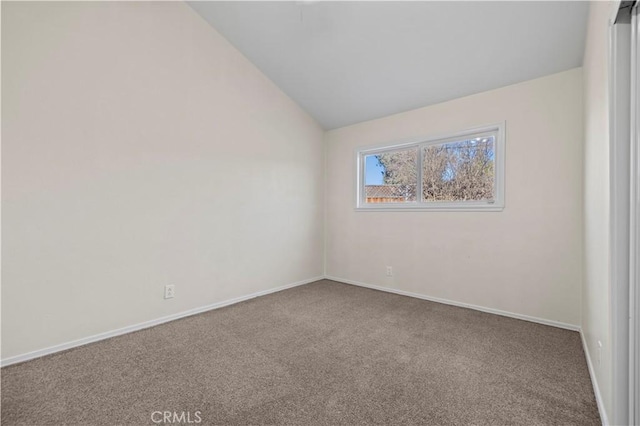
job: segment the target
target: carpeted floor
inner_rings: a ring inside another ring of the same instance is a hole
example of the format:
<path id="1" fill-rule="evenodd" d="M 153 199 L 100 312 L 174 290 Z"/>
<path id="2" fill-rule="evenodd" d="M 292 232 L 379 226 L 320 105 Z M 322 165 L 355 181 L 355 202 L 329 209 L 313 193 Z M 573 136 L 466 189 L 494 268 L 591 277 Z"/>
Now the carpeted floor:
<path id="1" fill-rule="evenodd" d="M 2 369 L 2 425 L 116 425 L 153 424 L 153 420 L 163 420 L 163 412 L 177 413 L 168 420 L 201 420 L 200 424 L 287 424 L 310 425 L 320 424 L 529 425 L 550 424 L 596 425 L 600 422 L 579 334 L 552 327 L 328 281 L 320 281 L 217 310 Z"/>

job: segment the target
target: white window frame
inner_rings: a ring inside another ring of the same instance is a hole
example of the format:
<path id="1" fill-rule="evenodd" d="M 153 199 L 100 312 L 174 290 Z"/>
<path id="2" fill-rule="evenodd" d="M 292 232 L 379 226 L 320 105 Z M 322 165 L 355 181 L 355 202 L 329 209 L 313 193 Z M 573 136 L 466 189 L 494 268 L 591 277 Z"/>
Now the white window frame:
<path id="1" fill-rule="evenodd" d="M 357 173 L 356 186 L 356 211 L 363 211 L 503 211 L 505 203 L 505 132 L 506 122 L 469 129 L 461 132 L 437 136 L 418 138 L 399 142 L 359 148 L 356 151 L 356 169 Z M 485 136 L 495 133 L 494 162 L 495 171 L 494 186 L 494 200 L 486 201 L 422 201 L 422 149 L 427 146 L 437 145 Z M 418 178 L 416 194 L 419 198 L 416 202 L 393 203 L 365 203 L 365 156 L 380 154 L 386 152 L 412 148 L 418 148 L 418 158 L 417 162 Z"/>

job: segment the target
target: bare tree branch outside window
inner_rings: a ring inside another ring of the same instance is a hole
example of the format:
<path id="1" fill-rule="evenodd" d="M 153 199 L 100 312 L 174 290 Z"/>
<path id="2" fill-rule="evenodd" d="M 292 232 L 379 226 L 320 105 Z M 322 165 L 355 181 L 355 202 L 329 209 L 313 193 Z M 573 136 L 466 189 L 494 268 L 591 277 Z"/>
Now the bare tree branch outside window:
<path id="1" fill-rule="evenodd" d="M 422 147 L 422 196 L 424 201 L 449 201 L 494 200 L 495 162 L 495 136 L 490 136 L 455 142 Z M 382 185 L 365 185 L 367 202 L 398 202 L 417 201 L 417 164 L 418 148 L 409 148 L 375 155 L 382 173 Z"/>
<path id="2" fill-rule="evenodd" d="M 418 148 L 412 148 L 412 149 L 381 154 L 377 155 L 377 159 L 383 168 L 382 172 L 384 185 L 389 187 L 393 196 L 397 197 L 398 201 L 415 201 L 417 193 L 417 162 Z"/>
<path id="3" fill-rule="evenodd" d="M 424 147 L 423 156 L 423 196 L 425 201 L 456 201 L 479 200 L 491 200 L 494 196 L 494 159 L 495 159 L 493 138 L 479 139 Z"/>

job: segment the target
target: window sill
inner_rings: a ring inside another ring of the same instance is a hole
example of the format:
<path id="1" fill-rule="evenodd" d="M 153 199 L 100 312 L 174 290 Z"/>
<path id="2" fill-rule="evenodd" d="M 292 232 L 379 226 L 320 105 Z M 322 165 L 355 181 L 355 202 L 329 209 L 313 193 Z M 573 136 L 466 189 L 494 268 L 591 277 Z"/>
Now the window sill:
<path id="1" fill-rule="evenodd" d="M 415 205 L 392 206 L 379 204 L 380 205 L 373 205 L 359 206 L 355 208 L 355 211 L 372 212 L 376 211 L 383 212 L 395 212 L 408 211 L 415 212 L 419 211 L 452 212 L 458 211 L 477 212 L 500 212 L 504 210 L 504 205 L 490 204 L 491 205 L 483 204 L 457 205 L 453 204 L 443 204 L 435 206 Z"/>

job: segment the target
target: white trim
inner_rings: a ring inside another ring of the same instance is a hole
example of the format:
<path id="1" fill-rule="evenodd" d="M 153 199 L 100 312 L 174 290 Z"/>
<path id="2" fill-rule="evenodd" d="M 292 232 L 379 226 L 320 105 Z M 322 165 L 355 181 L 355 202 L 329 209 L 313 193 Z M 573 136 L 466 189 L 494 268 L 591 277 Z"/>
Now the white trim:
<path id="1" fill-rule="evenodd" d="M 609 21 L 611 24 L 615 23 L 618 13 L 620 7 L 622 2 L 622 0 L 613 0 L 611 5 Z"/>
<path id="2" fill-rule="evenodd" d="M 3 367 L 37 358 L 80 346 L 148 328 L 179 319 L 202 313 L 231 305 L 251 299 L 303 285 L 323 279 L 323 275 L 296 282 L 286 285 L 219 302 L 185 311 L 129 326 L 64 343 L 56 345 L 46 348 L 7 358 L 1 360 L 0 365 Z"/>
<path id="3" fill-rule="evenodd" d="M 328 160 L 329 150 L 328 141 L 326 137 L 326 131 L 323 135 L 323 211 L 323 235 L 322 233 L 323 241 L 322 264 L 323 269 L 322 272 L 323 276 L 326 275 L 327 267 L 327 263 L 328 219 Z"/>
<path id="4" fill-rule="evenodd" d="M 437 202 L 433 202 L 434 205 L 426 206 L 422 207 L 418 205 L 397 203 L 399 205 L 393 207 L 385 203 L 373 204 L 372 206 L 362 207 L 358 207 L 355 209 L 359 212 L 376 212 L 383 211 L 388 212 L 411 211 L 443 211 L 450 212 L 461 211 L 484 212 L 499 212 L 504 210 L 504 206 L 495 206 L 494 204 L 486 203 L 461 202 L 459 204 L 453 203 L 446 203 L 438 204 Z"/>
<path id="5" fill-rule="evenodd" d="M 356 171 L 355 193 L 356 199 L 355 211 L 485 211 L 494 212 L 503 210 L 505 203 L 505 187 L 506 121 L 465 130 L 461 132 L 407 139 L 384 144 L 380 144 L 355 148 Z M 421 165 L 422 157 L 422 150 L 423 146 L 443 144 L 462 140 L 467 137 L 481 137 L 495 134 L 495 157 L 494 200 L 488 201 L 429 202 L 422 201 L 421 181 L 422 169 Z M 416 201 L 404 203 L 365 203 L 364 196 L 365 168 L 365 157 L 369 155 L 415 147 L 418 151 L 418 164 Z"/>
<path id="6" fill-rule="evenodd" d="M 591 360 L 585 338 L 580 326 L 516 313 L 459 302 L 391 288 L 368 284 L 353 280 L 326 275 L 324 279 L 385 292 L 411 297 L 479 311 L 527 321 L 555 327 L 579 332 L 581 340 L 596 401 L 601 420 L 603 426 L 609 426 L 609 422 L 607 414 Z"/>
<path id="7" fill-rule="evenodd" d="M 630 180 L 630 246 L 629 303 L 630 324 L 629 343 L 629 424 L 640 424 L 640 260 L 640 187 L 638 183 L 640 179 L 640 120 L 638 116 L 640 112 L 640 32 L 639 5 L 637 1 L 632 10 L 631 29 L 631 106 L 630 115 L 631 119 Z"/>
<path id="8" fill-rule="evenodd" d="M 609 422 L 607 414 L 601 394 L 596 377 L 595 372 L 588 349 L 588 346 L 586 342 L 586 339 L 581 329 L 580 334 L 584 352 L 585 354 L 587 365 L 593 388 L 598 409 L 600 414 L 601 420 L 603 426 L 609 426 Z"/>
<path id="9" fill-rule="evenodd" d="M 574 331 L 579 331 L 581 326 L 525 315 L 471 304 L 444 299 L 392 288 L 384 287 L 365 283 L 348 279 L 326 275 L 325 279 L 366 288 L 406 296 L 426 300 L 449 305 L 471 309 L 479 311 L 522 320 Z"/>
<path id="10" fill-rule="evenodd" d="M 609 227 L 610 243 L 609 253 L 610 263 L 609 275 L 611 288 L 610 309 L 611 313 L 612 403 L 610 407 L 611 420 L 615 424 L 629 424 L 629 351 L 630 265 L 630 156 L 631 136 L 630 129 L 631 81 L 630 77 L 631 63 L 631 25 L 624 18 L 615 22 L 609 22 L 609 93 L 610 148 L 609 157 L 610 183 Z"/>
<path id="11" fill-rule="evenodd" d="M 179 313 L 167 316 L 88 337 L 15 356 L 4 359 L 0 362 L 3 367 L 38 358 L 66 350 L 151 327 L 190 316 L 231 305 L 262 296 L 318 281 L 324 279 L 395 294 L 466 308 L 532 322 L 579 332 L 581 337 L 590 376 L 599 412 L 601 416 L 603 426 L 610 426 L 596 379 L 584 336 L 579 326 L 490 308 L 428 296 L 416 293 L 367 284 L 362 282 L 326 275 L 300 281 L 272 289 L 262 291 L 193 309 Z"/>

